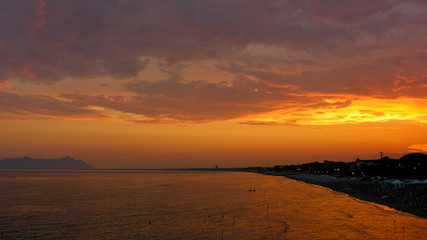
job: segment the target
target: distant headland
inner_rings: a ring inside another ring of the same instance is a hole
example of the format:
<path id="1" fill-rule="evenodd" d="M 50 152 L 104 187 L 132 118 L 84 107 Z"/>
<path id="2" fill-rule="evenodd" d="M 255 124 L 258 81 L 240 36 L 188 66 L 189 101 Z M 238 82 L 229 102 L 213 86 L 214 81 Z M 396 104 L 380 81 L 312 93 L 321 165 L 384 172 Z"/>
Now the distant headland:
<path id="1" fill-rule="evenodd" d="M 56 159 L 36 159 L 28 157 L 18 158 L 7 158 L 0 160 L 0 169 L 28 169 L 51 170 L 93 170 L 94 168 L 85 162 L 81 160 L 77 160 L 71 157 L 67 156 L 62 158 Z"/>

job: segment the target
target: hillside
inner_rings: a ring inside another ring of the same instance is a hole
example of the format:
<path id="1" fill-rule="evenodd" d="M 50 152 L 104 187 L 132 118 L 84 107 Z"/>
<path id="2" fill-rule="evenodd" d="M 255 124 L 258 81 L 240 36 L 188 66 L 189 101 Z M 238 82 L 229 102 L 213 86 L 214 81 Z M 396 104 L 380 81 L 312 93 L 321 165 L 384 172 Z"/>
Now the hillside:
<path id="1" fill-rule="evenodd" d="M 85 162 L 81 160 L 77 160 L 71 157 L 67 156 L 59 159 L 34 159 L 29 157 L 17 158 L 7 158 L 0 160 L 0 169 L 37 169 L 58 170 L 90 170 L 95 169 Z"/>

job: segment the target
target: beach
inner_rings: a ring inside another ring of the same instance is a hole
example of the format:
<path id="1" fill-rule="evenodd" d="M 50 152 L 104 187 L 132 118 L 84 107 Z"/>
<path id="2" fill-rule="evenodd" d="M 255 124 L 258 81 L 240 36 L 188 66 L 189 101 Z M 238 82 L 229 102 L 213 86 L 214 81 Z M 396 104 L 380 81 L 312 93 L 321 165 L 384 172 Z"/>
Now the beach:
<path id="1" fill-rule="evenodd" d="M 325 174 L 295 173 L 283 172 L 269 172 L 268 175 L 281 176 L 311 184 L 313 184 L 329 188 L 335 191 L 344 193 L 360 200 L 381 204 L 394 209 L 412 214 L 422 218 L 427 218 L 427 210 L 426 206 L 427 196 L 427 185 L 421 185 L 417 186 L 413 185 L 394 185 L 389 181 L 374 181 L 352 177 L 333 176 Z"/>

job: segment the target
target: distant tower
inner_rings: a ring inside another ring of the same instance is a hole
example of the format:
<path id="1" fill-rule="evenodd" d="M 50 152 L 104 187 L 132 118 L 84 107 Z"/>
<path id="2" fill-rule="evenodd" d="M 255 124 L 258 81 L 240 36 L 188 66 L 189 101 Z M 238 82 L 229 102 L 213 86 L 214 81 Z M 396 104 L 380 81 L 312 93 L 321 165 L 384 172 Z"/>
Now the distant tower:
<path id="1" fill-rule="evenodd" d="M 220 167 L 217 165 L 216 164 L 215 169 L 218 169 Z"/>
<path id="2" fill-rule="evenodd" d="M 383 157 L 383 152 L 380 152 L 380 159 L 384 158 Z"/>

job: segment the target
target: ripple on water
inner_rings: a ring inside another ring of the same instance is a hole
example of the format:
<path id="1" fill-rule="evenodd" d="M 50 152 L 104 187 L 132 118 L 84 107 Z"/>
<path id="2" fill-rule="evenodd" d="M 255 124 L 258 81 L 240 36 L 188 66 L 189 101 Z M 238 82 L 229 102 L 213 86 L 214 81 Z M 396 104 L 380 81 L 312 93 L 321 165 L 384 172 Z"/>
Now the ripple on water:
<path id="1" fill-rule="evenodd" d="M 421 239 L 427 235 L 427 220 L 415 217 L 380 205 L 358 200 L 346 195 L 323 188 L 280 177 L 268 176 L 249 173 L 179 171 L 118 171 L 58 172 L 27 171 L 23 172 L 9 172 L 0 178 L 0 191 L 7 194 L 0 195 L 0 225 L 5 239 L 26 239 L 30 238 L 49 239 L 230 239 L 284 239 L 286 230 L 286 239 L 401 239 L 405 226 L 405 239 Z"/>

